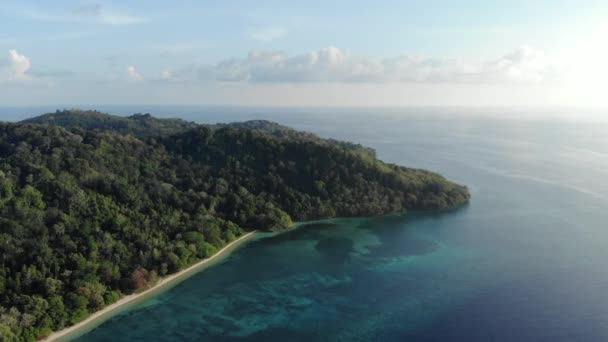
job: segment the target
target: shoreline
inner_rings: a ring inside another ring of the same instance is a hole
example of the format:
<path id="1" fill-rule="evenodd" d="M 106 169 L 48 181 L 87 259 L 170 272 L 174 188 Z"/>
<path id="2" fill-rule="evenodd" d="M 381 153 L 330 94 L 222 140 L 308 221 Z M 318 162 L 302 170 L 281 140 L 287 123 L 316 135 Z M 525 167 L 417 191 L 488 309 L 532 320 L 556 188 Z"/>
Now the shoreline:
<path id="1" fill-rule="evenodd" d="M 127 309 L 167 290 L 193 275 L 211 266 L 213 261 L 217 261 L 223 256 L 227 256 L 232 249 L 249 240 L 256 235 L 257 231 L 252 231 L 231 242 L 210 257 L 203 259 L 183 270 L 160 279 L 154 286 L 142 292 L 125 296 L 116 302 L 92 314 L 84 320 L 76 324 L 55 332 L 41 340 L 47 342 L 53 341 L 58 342 L 67 341 L 79 337 L 92 330 L 111 318 Z"/>

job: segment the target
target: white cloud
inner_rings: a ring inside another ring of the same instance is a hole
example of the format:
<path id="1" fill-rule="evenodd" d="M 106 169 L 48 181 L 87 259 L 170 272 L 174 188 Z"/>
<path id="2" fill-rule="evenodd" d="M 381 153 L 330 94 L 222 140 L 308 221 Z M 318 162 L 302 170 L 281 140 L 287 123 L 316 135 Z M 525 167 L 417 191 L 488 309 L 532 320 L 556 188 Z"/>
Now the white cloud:
<path id="1" fill-rule="evenodd" d="M 486 75 L 490 80 L 537 83 L 547 81 L 555 81 L 559 79 L 561 71 L 561 67 L 555 62 L 550 60 L 548 56 L 541 50 L 536 49 L 527 46 L 523 46 L 510 53 L 505 55 L 498 59 L 484 64 L 482 68 L 482 73 Z"/>
<path id="2" fill-rule="evenodd" d="M 263 42 L 268 42 L 276 40 L 285 37 L 287 34 L 287 30 L 283 28 L 275 27 L 266 28 L 255 30 L 249 31 L 249 35 L 252 39 Z"/>
<path id="3" fill-rule="evenodd" d="M 136 81 L 140 81 L 144 80 L 144 79 L 143 75 L 138 72 L 135 68 L 134 66 L 128 66 L 127 69 L 127 76 L 129 80 Z"/>
<path id="4" fill-rule="evenodd" d="M 493 60 L 478 62 L 465 62 L 456 60 L 428 58 L 415 56 L 402 56 L 384 59 L 377 59 L 353 55 L 331 46 L 320 50 L 294 55 L 288 55 L 280 52 L 258 51 L 250 52 L 246 58 L 224 60 L 215 65 L 201 68 L 199 75 L 202 79 L 231 82 L 263 82 L 286 83 L 313 82 L 344 83 L 495 83 L 535 83 L 552 82 L 558 80 L 561 72 L 559 66 L 551 61 L 542 51 L 529 47 L 522 47 Z"/>
<path id="5" fill-rule="evenodd" d="M 19 81 L 26 80 L 30 78 L 28 72 L 31 68 L 31 63 L 30 59 L 26 56 L 20 53 L 14 49 L 10 49 L 7 56 L 4 60 L 0 60 L 0 80 L 9 81 Z"/>
<path id="6" fill-rule="evenodd" d="M 29 58 L 24 55 L 18 53 L 16 50 L 12 49 L 13 50 L 9 50 L 9 63 L 13 73 L 14 78 L 21 80 L 29 78 L 26 73 L 31 67 L 31 63 Z"/>

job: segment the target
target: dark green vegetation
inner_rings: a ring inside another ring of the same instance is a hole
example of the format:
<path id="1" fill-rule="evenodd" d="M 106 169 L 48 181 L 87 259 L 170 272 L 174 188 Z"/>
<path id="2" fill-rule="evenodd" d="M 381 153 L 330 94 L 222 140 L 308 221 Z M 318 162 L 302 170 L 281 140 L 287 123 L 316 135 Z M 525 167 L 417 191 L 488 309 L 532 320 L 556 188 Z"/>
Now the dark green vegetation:
<path id="1" fill-rule="evenodd" d="M 219 248 L 248 230 L 276 230 L 288 227 L 292 221 L 338 216 L 367 216 L 414 210 L 451 208 L 466 203 L 469 195 L 465 187 L 454 184 L 434 173 L 384 163 L 376 159 L 373 151 L 358 145 L 323 139 L 266 121 L 210 126 L 198 125 L 180 120 L 155 119 L 146 114 L 122 118 L 94 112 L 62 111 L 16 124 L 0 123 L 0 323 L 0 339 L 33 340 L 81 320 L 126 294 L 152 286 L 159 277 L 178 271 L 212 254 Z"/>
<path id="2" fill-rule="evenodd" d="M 124 135 L 129 134 L 141 137 L 156 136 L 171 134 L 183 131 L 197 126 L 196 124 L 179 119 L 162 119 L 154 118 L 148 114 L 135 114 L 129 117 L 123 117 L 111 115 L 96 111 L 62 110 L 21 121 L 25 123 L 41 124 L 65 127 L 77 127 L 87 130 L 92 129 L 110 131 Z"/>

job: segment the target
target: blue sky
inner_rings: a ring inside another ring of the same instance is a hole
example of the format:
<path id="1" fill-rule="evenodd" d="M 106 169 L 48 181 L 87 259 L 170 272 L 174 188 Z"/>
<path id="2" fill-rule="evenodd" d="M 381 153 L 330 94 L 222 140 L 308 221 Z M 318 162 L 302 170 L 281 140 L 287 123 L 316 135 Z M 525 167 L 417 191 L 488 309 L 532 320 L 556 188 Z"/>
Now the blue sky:
<path id="1" fill-rule="evenodd" d="M 309 106 L 356 106 L 461 105 L 465 106 L 548 105 L 605 106 L 604 96 L 597 91 L 607 74 L 603 62 L 608 54 L 604 37 L 608 32 L 608 1 L 279 1 L 5 1 L 0 2 L 0 102 L 6 105 L 91 104 L 201 104 Z"/>

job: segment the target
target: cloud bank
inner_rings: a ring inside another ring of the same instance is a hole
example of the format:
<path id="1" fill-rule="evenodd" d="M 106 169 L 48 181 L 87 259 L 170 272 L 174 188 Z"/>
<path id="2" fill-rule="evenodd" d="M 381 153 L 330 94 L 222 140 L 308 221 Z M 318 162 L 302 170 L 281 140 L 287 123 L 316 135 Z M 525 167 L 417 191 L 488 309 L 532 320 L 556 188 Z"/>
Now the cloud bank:
<path id="1" fill-rule="evenodd" d="M 493 60 L 477 62 L 468 62 L 446 59 L 439 59 L 405 55 L 392 58 L 380 59 L 353 55 L 336 47 L 331 46 L 320 50 L 294 55 L 289 55 L 281 52 L 251 51 L 246 58 L 226 59 L 212 66 L 201 67 L 198 72 L 199 79 L 227 82 L 276 83 L 324 82 L 329 83 L 539 83 L 558 81 L 560 76 L 560 67 L 554 63 L 540 50 L 524 46 Z"/>
<path id="2" fill-rule="evenodd" d="M 276 84 L 464 84 L 547 84 L 560 82 L 566 73 L 561 66 L 553 62 L 543 51 L 526 46 L 516 49 L 497 58 L 484 61 L 465 61 L 405 55 L 382 59 L 355 55 L 335 47 L 330 46 L 316 51 L 292 55 L 281 52 L 263 51 L 253 51 L 243 58 L 226 59 L 212 65 L 160 69 L 156 77 L 146 78 L 131 64 L 126 69 L 126 80 L 131 81 L 167 82 L 174 83 L 211 83 Z M 32 71 L 30 59 L 13 49 L 8 54 L 4 61 L 0 61 L 0 80 L 24 80 L 41 78 L 57 78 L 66 75 L 55 72 Z M 95 7 L 88 10 L 94 12 Z"/>

